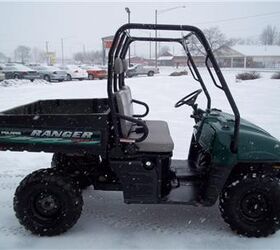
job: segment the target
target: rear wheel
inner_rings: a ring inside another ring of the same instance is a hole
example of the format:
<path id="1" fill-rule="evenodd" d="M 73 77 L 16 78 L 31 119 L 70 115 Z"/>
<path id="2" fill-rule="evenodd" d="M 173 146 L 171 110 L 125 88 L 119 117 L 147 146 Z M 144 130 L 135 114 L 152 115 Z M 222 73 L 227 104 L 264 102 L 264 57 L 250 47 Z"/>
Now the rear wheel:
<path id="1" fill-rule="evenodd" d="M 150 76 L 154 76 L 154 72 L 153 71 L 149 71 L 147 75 Z"/>
<path id="2" fill-rule="evenodd" d="M 56 169 L 42 169 L 32 173 L 23 179 L 16 190 L 14 198 L 14 210 L 19 221 L 26 229 L 31 231 L 32 233 L 44 236 L 51 236 L 60 234 L 68 230 L 76 223 L 80 216 L 82 211 L 83 201 L 81 191 L 79 188 L 71 178 L 64 176 Z"/>
<path id="3" fill-rule="evenodd" d="M 89 81 L 90 80 L 94 80 L 94 75 L 90 74 L 88 76 Z"/>
<path id="4" fill-rule="evenodd" d="M 72 81 L 72 78 L 70 74 L 66 74 L 68 75 L 66 77 L 67 81 Z"/>
<path id="5" fill-rule="evenodd" d="M 233 179 L 230 183 L 225 186 L 220 197 L 220 210 L 225 222 L 229 224 L 232 230 L 242 235 L 249 237 L 264 237 L 274 233 L 279 228 L 280 218 L 280 187 L 278 178 L 255 173 L 249 173 L 237 178 Z"/>
<path id="6" fill-rule="evenodd" d="M 50 82 L 51 80 L 49 75 L 45 75 L 43 78 L 44 80 Z"/>
<path id="7" fill-rule="evenodd" d="M 52 160 L 51 165 L 52 168 L 56 168 L 63 172 L 65 175 L 70 176 L 76 181 L 81 189 L 85 189 L 86 188 L 92 184 L 91 172 L 99 163 L 99 158 L 94 156 L 86 156 L 68 155 L 61 153 L 55 153 L 53 156 Z"/>

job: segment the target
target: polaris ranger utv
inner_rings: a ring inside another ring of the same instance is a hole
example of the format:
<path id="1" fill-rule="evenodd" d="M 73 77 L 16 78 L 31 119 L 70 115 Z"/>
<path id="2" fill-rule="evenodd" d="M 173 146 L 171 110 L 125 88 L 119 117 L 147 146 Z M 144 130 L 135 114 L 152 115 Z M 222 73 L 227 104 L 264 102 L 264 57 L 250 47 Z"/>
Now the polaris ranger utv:
<path id="1" fill-rule="evenodd" d="M 202 31 L 196 27 L 183 25 L 126 24 L 119 28 L 115 35 L 108 57 L 108 80 L 107 84 L 108 99 L 45 100 L 39 101 L 4 111 L 0 114 L 0 149 L 13 151 L 54 152 L 52 168 L 41 169 L 30 174 L 19 184 L 14 196 L 14 208 L 20 223 L 34 234 L 51 236 L 65 232 L 75 224 L 80 216 L 83 204 L 81 189 L 93 184 L 94 190 L 122 190 L 125 203 L 156 204 L 175 204 L 201 206 L 213 206 L 219 197 L 219 205 L 223 219 L 236 233 L 252 237 L 261 237 L 270 235 L 279 228 L 280 204 L 279 170 L 280 166 L 280 142 L 264 130 L 249 122 L 240 118 L 238 109 L 211 49 Z M 184 160 L 172 160 L 172 153 L 174 145 L 169 130 L 168 125 L 165 121 L 144 119 L 150 110 L 146 103 L 133 99 L 129 87 L 125 85 L 125 73 L 127 69 L 125 58 L 130 44 L 135 41 L 174 42 L 182 44 L 187 56 L 187 64 L 194 79 L 200 83 L 201 88 L 185 96 L 175 104 L 176 109 L 186 104 L 193 109 L 192 117 L 195 122 L 188 159 Z M 204 82 L 188 48 L 187 41 L 191 36 L 195 36 L 205 49 L 206 55 L 205 63 L 214 85 L 224 93 L 233 111 L 233 115 L 211 107 L 211 98 Z M 189 32 L 179 38 L 139 37 L 133 36 L 128 32 L 136 29 Z M 197 106 L 196 99 L 203 92 L 208 100 L 205 111 Z M 132 107 L 137 104 L 146 107 L 145 114 L 135 114 Z"/>

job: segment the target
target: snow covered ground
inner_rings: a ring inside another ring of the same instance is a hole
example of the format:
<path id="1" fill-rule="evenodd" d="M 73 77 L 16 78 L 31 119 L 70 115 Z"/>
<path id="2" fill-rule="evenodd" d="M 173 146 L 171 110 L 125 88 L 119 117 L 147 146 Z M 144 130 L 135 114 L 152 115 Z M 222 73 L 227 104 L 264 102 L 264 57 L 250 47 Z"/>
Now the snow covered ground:
<path id="1" fill-rule="evenodd" d="M 117 192 L 97 192 L 90 188 L 84 192 L 84 207 L 82 216 L 76 225 L 69 231 L 61 236 L 41 238 L 30 234 L 20 225 L 14 215 L 12 204 L 15 188 L 23 177 L 36 169 L 50 166 L 51 154 L 37 153 L 30 153 L 0 152 L 0 249 L 246 249 L 279 249 L 280 241 L 280 232 L 267 238 L 259 239 L 249 239 L 235 235 L 221 219 L 217 206 L 210 208 L 202 208 L 182 206 L 148 205 L 125 205 L 122 201 L 122 194 Z M 168 76 L 171 70 L 161 69 L 162 74 L 151 77 L 141 77 L 127 79 L 127 84 L 131 86 L 134 98 L 147 102 L 150 106 L 150 113 L 148 119 L 160 119 L 168 121 L 171 132 L 175 145 L 174 158 L 186 159 L 194 121 L 189 117 L 191 109 L 185 106 L 175 110 L 174 105 L 177 100 L 201 86 L 189 76 L 173 77 Z M 280 107 L 279 102 L 280 80 L 269 80 L 271 73 L 262 73 L 262 78 L 257 80 L 240 82 L 235 82 L 235 73 L 227 70 L 225 75 L 240 110 L 241 116 L 264 128 L 280 140 Z M 12 107 L 39 99 L 106 97 L 106 80 L 97 80 L 95 81 L 81 81 L 47 84 L 43 83 L 15 84 L 10 87 L 0 87 L 0 110 L 4 110 Z M 202 69 L 202 74 L 211 93 L 213 106 L 231 112 L 230 108 L 222 91 L 214 87 L 205 70 Z M 202 94 L 198 100 L 200 107 L 205 107 L 205 98 Z"/>

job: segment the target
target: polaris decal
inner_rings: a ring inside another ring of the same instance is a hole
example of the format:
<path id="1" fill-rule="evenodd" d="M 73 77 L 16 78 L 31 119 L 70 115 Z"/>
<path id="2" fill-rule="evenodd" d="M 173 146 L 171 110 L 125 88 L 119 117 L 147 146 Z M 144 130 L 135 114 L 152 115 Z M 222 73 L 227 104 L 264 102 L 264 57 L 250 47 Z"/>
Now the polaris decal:
<path id="1" fill-rule="evenodd" d="M 81 129 L 73 131 L 69 130 L 50 130 L 30 129 L 26 129 L 4 129 L 0 130 L 0 142 L 7 143 L 21 143 L 44 144 L 77 144 L 86 145 L 101 144 L 101 131 L 84 131 Z"/>

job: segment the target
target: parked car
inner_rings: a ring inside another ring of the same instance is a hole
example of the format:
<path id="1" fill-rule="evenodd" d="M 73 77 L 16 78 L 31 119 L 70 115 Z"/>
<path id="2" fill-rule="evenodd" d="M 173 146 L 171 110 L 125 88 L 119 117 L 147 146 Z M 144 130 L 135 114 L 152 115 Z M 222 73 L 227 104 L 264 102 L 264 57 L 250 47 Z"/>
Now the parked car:
<path id="1" fill-rule="evenodd" d="M 87 70 L 81 68 L 75 65 L 64 65 L 59 67 L 60 69 L 66 71 L 67 73 L 67 77 L 65 78 L 69 81 L 71 81 L 73 79 L 83 80 L 88 78 L 88 75 Z"/>
<path id="2" fill-rule="evenodd" d="M 83 65 L 79 67 L 81 67 L 81 68 L 86 70 L 88 74 L 88 79 L 90 80 L 99 79 L 103 79 L 107 78 L 107 70 L 104 68 L 100 68 L 102 67 L 96 66 Z"/>
<path id="3" fill-rule="evenodd" d="M 32 66 L 32 68 L 36 70 L 40 74 L 40 78 L 44 79 L 45 80 L 50 82 L 51 81 L 57 81 L 61 82 L 65 80 L 67 78 L 67 74 L 66 71 L 64 71 L 56 67 L 52 66 L 44 66 L 41 65 L 37 66 Z"/>
<path id="4" fill-rule="evenodd" d="M 0 66 L 0 81 L 3 81 L 5 78 L 5 73 L 3 73 L 3 68 L 4 67 Z"/>
<path id="5" fill-rule="evenodd" d="M 137 64 L 127 69 L 126 75 L 127 77 L 131 77 L 140 75 L 155 76 L 153 75 L 159 73 L 159 69 L 154 67 L 145 66 L 140 64 Z"/>
<path id="6" fill-rule="evenodd" d="M 3 71 L 5 74 L 5 79 L 26 79 L 32 81 L 33 81 L 40 78 L 40 76 L 37 71 L 34 70 L 24 65 L 15 63 L 8 63 L 3 66 Z"/>

